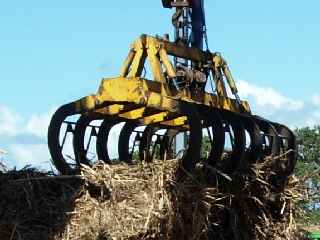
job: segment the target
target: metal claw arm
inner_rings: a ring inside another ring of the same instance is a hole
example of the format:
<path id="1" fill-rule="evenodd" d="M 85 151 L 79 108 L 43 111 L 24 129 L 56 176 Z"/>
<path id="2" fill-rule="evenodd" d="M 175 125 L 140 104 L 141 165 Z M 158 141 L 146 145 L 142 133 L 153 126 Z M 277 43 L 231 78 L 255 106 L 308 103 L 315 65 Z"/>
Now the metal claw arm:
<path id="1" fill-rule="evenodd" d="M 220 76 L 220 79 L 218 80 L 222 81 L 221 77 L 222 73 L 225 77 L 233 95 L 234 95 L 238 103 L 239 101 L 240 103 L 240 99 L 238 95 L 238 90 L 235 83 L 234 79 L 226 61 L 221 55 L 220 53 L 215 53 L 213 57 L 213 62 L 215 71 L 220 73 L 216 74 L 216 75 Z M 218 84 L 222 85 L 221 89 L 216 89 L 221 92 L 221 94 L 225 95 L 226 91 L 224 87 L 224 84 L 220 83 Z"/>

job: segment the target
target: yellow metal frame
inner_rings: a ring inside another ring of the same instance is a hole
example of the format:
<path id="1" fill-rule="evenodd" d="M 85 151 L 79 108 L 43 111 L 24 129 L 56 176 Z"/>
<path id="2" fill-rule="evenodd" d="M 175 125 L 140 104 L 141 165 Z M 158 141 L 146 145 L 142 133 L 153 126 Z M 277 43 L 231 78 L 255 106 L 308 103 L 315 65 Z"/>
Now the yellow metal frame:
<path id="1" fill-rule="evenodd" d="M 204 52 L 194 48 L 188 48 L 172 43 L 168 41 L 145 35 L 143 35 L 134 42 L 117 78 L 106 78 L 102 80 L 98 93 L 81 99 L 75 103 L 77 107 L 77 112 L 90 112 L 99 114 L 140 121 L 143 124 L 159 123 L 170 126 L 183 126 L 185 122 L 185 117 L 179 114 L 180 105 L 184 103 L 192 103 L 198 105 L 239 113 L 251 113 L 249 105 L 246 101 L 239 102 L 227 96 L 226 83 L 230 88 L 232 93 L 236 95 L 238 91 L 230 70 L 226 62 L 219 53 Z M 200 64 L 211 65 L 210 69 L 215 77 L 215 82 L 217 94 L 213 94 L 185 89 L 182 92 L 172 88 L 168 82 L 176 76 L 176 71 L 171 62 L 169 56 L 184 58 Z M 147 58 L 153 74 L 153 81 L 148 80 L 141 78 L 142 72 Z"/>

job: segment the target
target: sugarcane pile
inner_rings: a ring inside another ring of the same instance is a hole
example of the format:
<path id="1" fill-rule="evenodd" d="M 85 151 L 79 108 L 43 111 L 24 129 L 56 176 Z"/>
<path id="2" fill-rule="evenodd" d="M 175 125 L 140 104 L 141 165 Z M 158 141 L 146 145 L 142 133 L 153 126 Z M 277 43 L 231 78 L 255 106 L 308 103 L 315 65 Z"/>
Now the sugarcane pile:
<path id="1" fill-rule="evenodd" d="M 107 165 L 99 162 L 94 167 L 83 166 L 81 175 L 75 176 L 53 176 L 49 173 L 44 173 L 31 169 L 24 169 L 20 171 L 13 171 L 0 175 L 0 239 L 24 239 L 28 240 L 39 239 L 65 240 L 82 239 L 95 239 L 99 240 L 124 239 L 130 240 L 141 239 L 260 239 L 265 240 L 270 239 L 299 239 L 295 218 L 300 214 L 297 205 L 303 197 L 300 181 L 294 176 L 289 177 L 286 183 L 281 185 L 269 185 L 272 174 L 271 167 L 272 159 L 267 159 L 262 163 L 253 165 L 245 172 L 239 172 L 231 176 L 226 175 L 213 168 L 206 169 L 211 173 L 203 171 L 203 164 L 199 164 L 193 174 L 184 171 L 177 160 L 158 161 L 129 166 L 124 164 L 114 165 Z"/>

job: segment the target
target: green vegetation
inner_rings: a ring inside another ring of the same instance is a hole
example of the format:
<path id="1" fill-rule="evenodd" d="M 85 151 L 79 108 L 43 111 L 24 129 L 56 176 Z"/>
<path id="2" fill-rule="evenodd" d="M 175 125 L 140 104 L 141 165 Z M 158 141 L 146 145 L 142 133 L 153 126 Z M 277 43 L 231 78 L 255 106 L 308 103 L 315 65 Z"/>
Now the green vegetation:
<path id="1" fill-rule="evenodd" d="M 309 198 L 302 203 L 302 208 L 305 210 L 307 219 L 310 224 L 320 224 L 320 171 L 319 173 L 320 165 L 320 126 L 316 126 L 312 128 L 307 127 L 296 130 L 297 139 L 299 147 L 298 150 L 299 154 L 298 161 L 296 169 L 296 175 L 300 177 L 305 178 L 305 184 L 308 189 L 308 194 Z"/>
<path id="2" fill-rule="evenodd" d="M 209 137 L 207 136 L 203 136 L 202 143 L 201 154 L 201 158 L 207 158 L 210 153 L 211 149 L 211 141 Z"/>

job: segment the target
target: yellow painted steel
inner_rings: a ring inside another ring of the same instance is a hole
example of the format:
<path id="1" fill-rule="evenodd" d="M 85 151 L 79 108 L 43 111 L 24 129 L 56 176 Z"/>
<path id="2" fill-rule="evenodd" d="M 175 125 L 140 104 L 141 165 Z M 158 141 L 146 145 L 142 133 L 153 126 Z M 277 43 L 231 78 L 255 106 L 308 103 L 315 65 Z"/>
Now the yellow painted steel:
<path id="1" fill-rule="evenodd" d="M 187 120 L 187 117 L 183 116 L 184 117 L 181 117 L 171 120 L 163 122 L 162 121 L 162 125 L 173 126 L 184 126 Z"/>
<path id="2" fill-rule="evenodd" d="M 227 96 L 225 87 L 221 73 L 223 73 L 226 78 L 228 84 L 233 94 L 237 94 L 238 92 L 236 85 L 230 70 L 225 60 L 221 55 L 220 53 L 215 53 L 213 57 L 213 61 L 216 74 L 220 74 L 220 78 L 219 81 L 216 81 L 217 90 L 219 94 L 219 96 Z"/>
<path id="3" fill-rule="evenodd" d="M 135 55 L 132 61 L 131 68 L 130 73 L 129 71 L 128 77 L 135 77 L 140 76 L 145 62 L 146 57 L 146 53 L 142 39 L 139 39 L 134 42 L 133 46 L 135 53 Z M 130 66 L 125 66 L 125 68 L 130 68 Z M 125 70 L 124 73 L 126 73 Z"/>
<path id="4" fill-rule="evenodd" d="M 155 114 L 151 116 L 149 116 L 141 120 L 142 123 L 146 125 L 152 124 L 155 123 L 163 122 L 168 115 L 168 112 L 164 112 L 156 114 Z"/>
<path id="5" fill-rule="evenodd" d="M 89 111 L 95 109 L 96 105 L 96 100 L 95 95 L 91 95 L 86 97 L 85 97 L 75 102 L 75 108 L 76 112 L 84 112 Z"/>
<path id="6" fill-rule="evenodd" d="M 215 76 L 214 81 L 215 81 L 216 89 L 218 96 L 225 97 L 227 96 L 227 93 L 224 81 L 223 80 L 223 76 L 221 70 L 222 62 L 222 58 L 218 55 L 220 54 L 215 54 L 212 59 L 213 63 L 213 71 Z"/>
<path id="7" fill-rule="evenodd" d="M 143 117 L 143 115 L 146 109 L 147 108 L 143 107 L 141 108 L 127 112 L 119 115 L 120 117 L 128 119 L 133 120 Z"/>
<path id="8" fill-rule="evenodd" d="M 173 65 L 169 59 L 167 52 L 162 48 L 160 48 L 159 53 L 159 55 L 166 69 L 166 71 L 169 77 L 172 78 L 176 77 L 176 73 L 174 68 Z"/>
<path id="9" fill-rule="evenodd" d="M 147 48 L 147 53 L 149 61 L 153 75 L 155 81 L 161 82 L 163 83 L 166 81 L 165 80 L 162 67 L 160 60 L 158 56 L 160 48 L 160 43 L 153 38 L 147 38 L 145 47 Z"/>
<path id="10" fill-rule="evenodd" d="M 126 59 L 121 68 L 120 73 L 120 77 L 126 77 L 128 75 L 130 68 L 131 64 L 132 65 L 134 58 L 136 54 L 135 50 L 134 49 L 130 49 L 130 51 Z"/>
<path id="11" fill-rule="evenodd" d="M 112 79 L 104 79 L 101 84 L 100 88 L 97 95 L 87 97 L 85 100 L 80 100 L 80 105 L 89 110 L 99 109 L 100 106 L 107 102 L 111 102 L 115 104 L 127 104 L 131 103 L 165 110 L 175 112 L 180 101 L 183 101 L 230 111 L 235 112 L 243 112 L 243 109 L 250 114 L 250 107 L 246 101 L 241 101 L 241 109 L 237 104 L 235 100 L 230 98 L 222 97 L 212 94 L 199 92 L 193 93 L 189 91 L 185 91 L 184 94 L 170 95 L 170 93 L 166 92 L 166 88 L 161 88 L 164 84 L 139 78 L 114 78 Z M 84 103 L 90 103 L 84 107 Z"/>
<path id="12" fill-rule="evenodd" d="M 119 114 L 121 110 L 122 111 L 123 110 L 125 106 L 124 105 L 114 104 L 110 106 L 109 106 L 99 109 L 95 110 L 95 112 L 100 114 L 107 115 L 111 115 L 111 116 Z"/>
<path id="13" fill-rule="evenodd" d="M 241 101 L 239 105 L 236 100 L 227 96 L 226 86 L 224 78 L 233 93 L 237 93 L 237 89 L 229 68 L 226 62 L 223 58 L 220 53 L 214 53 L 204 52 L 198 49 L 183 47 L 165 40 L 155 38 L 149 36 L 143 35 L 133 43 L 127 58 L 121 68 L 120 77 L 103 79 L 96 95 L 92 95 L 75 102 L 77 111 L 97 113 L 101 115 L 110 115 L 125 119 L 138 120 L 143 124 L 160 123 L 164 125 L 175 126 L 180 126 L 185 124 L 186 118 L 182 116 L 172 120 L 166 119 L 170 113 L 179 114 L 181 103 L 189 103 L 239 113 L 251 113 L 249 105 L 246 101 Z M 191 60 L 195 63 L 209 66 L 215 77 L 215 82 L 217 94 L 213 94 L 197 91 L 192 91 L 187 88 L 179 91 L 170 86 L 170 82 L 176 77 L 176 71 L 171 62 L 169 56 L 179 57 Z M 149 61 L 153 76 L 153 81 L 147 80 L 140 77 L 147 57 Z M 156 110 L 153 115 L 149 113 L 151 109 Z M 125 107 L 132 104 L 132 109 Z"/>

